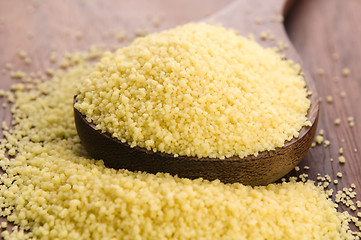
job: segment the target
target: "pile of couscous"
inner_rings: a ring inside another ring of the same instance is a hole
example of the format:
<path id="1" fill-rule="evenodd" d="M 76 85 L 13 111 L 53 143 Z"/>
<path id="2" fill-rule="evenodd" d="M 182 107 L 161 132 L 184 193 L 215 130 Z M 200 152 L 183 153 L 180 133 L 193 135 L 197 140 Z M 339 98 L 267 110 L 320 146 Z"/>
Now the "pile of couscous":
<path id="1" fill-rule="evenodd" d="M 13 87 L 15 94 L 8 92 L 5 96 L 14 103 L 12 110 L 13 116 L 13 129 L 3 123 L 2 127 L 5 138 L 0 143 L 0 166 L 4 171 L 0 181 L 0 200 L 1 214 L 16 225 L 11 232 L 3 231 L 1 235 L 6 239 L 209 239 L 332 239 L 358 239 L 359 232 L 350 231 L 349 224 L 351 220 L 361 227 L 357 219 L 346 213 L 337 212 L 335 204 L 329 199 L 323 190 L 310 182 L 287 182 L 258 187 L 245 186 L 241 184 L 224 184 L 218 181 L 211 182 L 200 179 L 192 180 L 173 177 L 167 174 L 151 174 L 106 168 L 102 161 L 95 161 L 88 156 L 80 143 L 74 124 L 72 107 L 75 90 L 83 76 L 89 75 L 94 69 L 86 63 L 89 55 L 75 54 L 74 61 L 67 59 L 75 65 L 63 71 L 55 71 L 51 81 L 41 83 L 37 81 Z"/>
<path id="2" fill-rule="evenodd" d="M 237 156 L 257 155 L 261 151 L 273 150 L 277 147 L 282 147 L 286 141 L 298 136 L 299 130 L 310 122 L 305 117 L 310 104 L 304 79 L 300 74 L 300 67 L 283 58 L 273 50 L 263 48 L 255 42 L 237 35 L 234 31 L 210 24 L 188 24 L 164 32 L 152 34 L 136 40 L 127 47 L 119 49 L 113 54 L 107 52 L 79 87 L 76 108 L 101 130 L 108 133 L 133 147 L 138 146 L 154 151 L 164 152 L 176 155 L 218 158 Z"/>

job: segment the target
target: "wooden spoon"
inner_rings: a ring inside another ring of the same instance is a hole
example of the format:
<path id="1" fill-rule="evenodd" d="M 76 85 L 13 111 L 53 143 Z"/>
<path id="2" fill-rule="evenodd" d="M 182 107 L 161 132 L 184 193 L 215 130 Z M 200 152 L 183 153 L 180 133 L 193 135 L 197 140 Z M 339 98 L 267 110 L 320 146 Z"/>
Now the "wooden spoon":
<path id="1" fill-rule="evenodd" d="M 233 157 L 222 160 L 215 158 L 202 158 L 181 156 L 177 157 L 165 153 L 148 151 L 143 148 L 137 147 L 131 148 L 127 143 L 123 143 L 109 134 L 96 130 L 94 124 L 88 122 L 78 110 L 74 108 L 75 123 L 80 138 L 87 151 L 92 157 L 103 160 L 106 166 L 118 169 L 124 168 L 133 171 L 145 171 L 150 173 L 165 172 L 182 177 L 192 178 L 192 179 L 201 177 L 210 180 L 218 179 L 224 182 L 238 182 L 251 185 L 266 185 L 279 179 L 292 170 L 300 161 L 310 147 L 315 135 L 318 120 L 319 104 L 314 84 L 309 74 L 305 71 L 305 79 L 308 89 L 313 93 L 310 97 L 311 106 L 307 114 L 308 120 L 313 124 L 309 127 L 303 127 L 300 131 L 299 137 L 286 142 L 284 146 L 273 151 L 261 152 L 257 157 L 251 156 L 243 158 Z M 256 36 L 269 31 L 276 38 L 258 42 L 265 46 L 280 45 L 289 46 L 284 53 L 286 57 L 302 65 L 296 53 L 289 41 L 280 20 L 290 5 L 290 1 L 274 0 L 263 1 L 259 0 L 239 0 L 230 4 L 205 21 L 221 22 L 223 26 L 232 28 L 239 31 L 243 36 L 252 33 Z"/>

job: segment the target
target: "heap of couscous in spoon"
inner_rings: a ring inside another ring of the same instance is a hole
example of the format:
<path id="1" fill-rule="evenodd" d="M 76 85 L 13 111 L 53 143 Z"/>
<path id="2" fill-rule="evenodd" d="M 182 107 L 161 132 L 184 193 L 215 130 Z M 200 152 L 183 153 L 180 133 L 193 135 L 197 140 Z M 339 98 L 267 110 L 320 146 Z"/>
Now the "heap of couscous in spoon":
<path id="1" fill-rule="evenodd" d="M 286 141 L 298 136 L 299 129 L 308 124 L 306 114 L 310 105 L 304 80 L 300 74 L 300 68 L 270 49 L 264 49 L 255 42 L 244 38 L 222 27 L 206 24 L 188 24 L 173 29 L 135 40 L 132 44 L 115 52 L 106 54 L 81 84 L 77 95 L 75 107 L 102 131 L 108 133 L 133 147 L 138 146 L 149 150 L 169 153 L 175 155 L 218 158 L 222 159 L 233 156 L 243 157 L 283 146 Z"/>

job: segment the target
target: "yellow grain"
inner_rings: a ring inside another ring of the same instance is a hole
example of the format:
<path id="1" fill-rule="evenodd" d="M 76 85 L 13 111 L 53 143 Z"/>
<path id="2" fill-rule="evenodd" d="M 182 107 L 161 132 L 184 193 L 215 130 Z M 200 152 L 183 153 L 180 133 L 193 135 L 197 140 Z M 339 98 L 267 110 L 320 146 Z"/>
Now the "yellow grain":
<path id="1" fill-rule="evenodd" d="M 342 74 L 344 77 L 348 77 L 351 73 L 350 69 L 346 68 L 343 68 L 342 70 Z"/>

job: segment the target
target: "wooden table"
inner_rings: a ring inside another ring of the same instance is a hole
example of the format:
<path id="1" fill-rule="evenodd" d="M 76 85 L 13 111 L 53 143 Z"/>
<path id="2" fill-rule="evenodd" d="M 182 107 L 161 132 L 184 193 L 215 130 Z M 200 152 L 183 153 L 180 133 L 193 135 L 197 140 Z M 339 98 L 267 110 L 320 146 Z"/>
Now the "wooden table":
<path id="1" fill-rule="evenodd" d="M 356 183 L 356 192 L 361 193 L 361 129 L 360 125 L 361 111 L 359 106 L 361 102 L 361 70 L 358 66 L 361 61 L 361 49 L 359 45 L 361 34 L 361 14 L 361 3 L 357 0 L 340 1 L 336 0 L 298 0 L 289 13 L 285 25 L 291 40 L 298 51 L 306 67 L 315 80 L 319 95 L 322 99 L 319 125 L 319 129 L 324 129 L 324 137 L 331 142 L 327 147 L 320 145 L 310 150 L 300 165 L 301 170 L 297 174 L 294 170 L 290 175 L 297 175 L 303 172 L 309 173 L 310 179 L 316 180 L 318 172 L 322 175 L 329 174 L 331 178 L 340 180 L 338 185 L 331 184 L 330 188 L 338 190 Z M 232 1 L 230 0 L 140 1 L 84 1 L 80 0 L 52 1 L 43 2 L 36 0 L 30 1 L 0 1 L 0 71 L 5 68 L 7 63 L 11 63 L 13 70 L 21 70 L 29 72 L 59 67 L 59 58 L 65 53 L 77 50 L 86 50 L 91 45 L 103 44 L 108 48 L 115 48 L 127 44 L 138 34 L 145 30 L 153 32 L 187 22 L 200 20 L 210 15 Z M 3 70 L 4 74 L 0 73 L 0 89 L 7 89 L 18 80 L 11 78 L 8 70 Z M 9 107 L 1 107 L 5 100 L 0 98 L 0 121 L 10 121 L 11 117 Z M 17 50 L 25 50 L 31 61 L 28 65 L 18 55 Z M 338 164 L 339 147 L 343 148 L 346 164 Z M 49 60 L 51 52 L 56 52 L 58 61 L 52 64 Z M 342 73 L 344 68 L 350 69 L 350 76 L 344 77 Z M 354 117 L 354 127 L 349 126 L 347 117 Z M 120 42 L 118 38 L 123 31 L 126 38 Z M 332 96 L 333 103 L 326 102 L 326 96 Z M 335 125 L 335 118 L 341 119 L 340 125 Z M 343 178 L 337 178 L 337 172 L 343 172 Z M 309 166 L 310 170 L 305 170 L 303 166 Z M 100 17 L 102 24 L 96 24 Z M 258 41 L 260 36 L 256 35 Z"/>
<path id="2" fill-rule="evenodd" d="M 335 190 L 339 190 L 345 187 L 349 187 L 353 182 L 356 186 L 356 192 L 361 195 L 361 110 L 360 106 L 361 100 L 361 70 L 360 66 L 361 56 L 361 48 L 360 44 L 361 30 L 359 23 L 361 19 L 359 12 L 361 8 L 361 2 L 353 0 L 348 1 L 326 0 L 303 0 L 296 3 L 290 11 L 285 25 L 290 38 L 302 59 L 307 69 L 314 78 L 319 96 L 323 99 L 321 103 L 319 125 L 319 129 L 324 129 L 326 138 L 331 142 L 328 147 L 319 146 L 311 149 L 301 165 L 310 165 L 309 175 L 311 179 L 315 179 L 318 172 L 322 175 L 328 174 L 334 179 L 338 179 L 340 184 L 331 186 Z M 346 164 L 338 164 L 339 147 L 342 147 L 346 160 Z M 347 120 L 350 116 L 354 118 L 354 127 L 350 126 Z M 346 67 L 351 71 L 348 77 L 343 76 L 343 71 Z M 336 177 L 337 172 L 343 172 L 342 179 Z M 334 124 L 337 117 L 342 121 L 339 125 Z M 327 102 L 328 95 L 334 99 L 332 103 Z M 331 163 L 330 158 L 335 160 Z M 360 201 L 361 196 L 357 196 Z"/>

